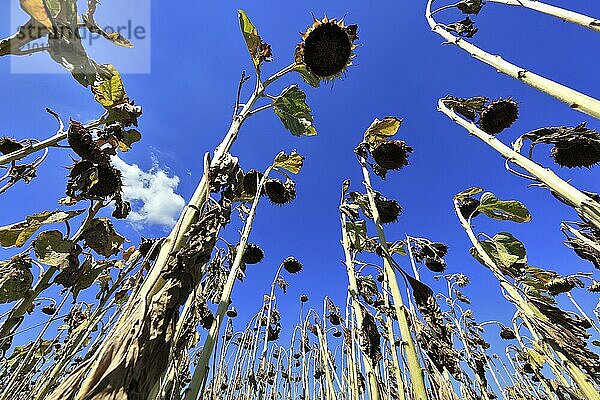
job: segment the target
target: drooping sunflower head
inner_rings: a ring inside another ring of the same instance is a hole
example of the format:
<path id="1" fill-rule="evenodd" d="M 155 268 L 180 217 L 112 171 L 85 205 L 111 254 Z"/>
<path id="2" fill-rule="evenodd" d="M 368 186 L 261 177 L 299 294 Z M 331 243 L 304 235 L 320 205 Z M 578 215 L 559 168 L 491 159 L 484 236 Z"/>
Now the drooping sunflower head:
<path id="1" fill-rule="evenodd" d="M 478 123 L 481 129 L 487 133 L 494 135 L 498 134 L 513 124 L 518 118 L 518 104 L 510 98 L 504 99 L 501 98 L 490 103 L 481 113 Z"/>
<path id="2" fill-rule="evenodd" d="M 315 19 L 312 26 L 308 28 L 306 32 L 302 34 L 302 42 L 297 45 L 295 56 L 296 63 L 305 66 L 308 71 L 317 78 L 322 81 L 332 80 L 342 74 L 348 66 L 352 65 L 352 59 L 356 55 L 352 52 L 356 47 L 354 41 L 358 39 L 357 32 L 357 25 L 345 25 L 343 20 L 331 19 L 325 16 L 322 20 Z"/>
<path id="3" fill-rule="evenodd" d="M 301 263 L 295 258 L 295 257 L 291 256 L 285 259 L 282 263 L 283 268 L 288 272 L 288 273 L 293 274 L 297 273 L 301 271 L 303 267 Z"/>

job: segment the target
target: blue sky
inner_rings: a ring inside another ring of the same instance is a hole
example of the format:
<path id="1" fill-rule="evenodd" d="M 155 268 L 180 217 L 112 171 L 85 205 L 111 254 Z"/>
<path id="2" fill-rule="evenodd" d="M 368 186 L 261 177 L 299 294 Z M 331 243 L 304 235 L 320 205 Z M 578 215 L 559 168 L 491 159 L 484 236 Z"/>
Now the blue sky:
<path id="1" fill-rule="evenodd" d="M 300 35 L 316 16 L 345 17 L 348 23 L 358 23 L 360 42 L 355 63 L 345 78 L 315 90 L 301 83 L 298 76 L 287 76 L 272 92 L 296 82 L 305 90 L 320 135 L 310 138 L 294 138 L 269 111 L 248 119 L 232 152 L 246 169 L 264 169 L 279 151 L 296 149 L 306 157 L 305 167 L 297 178 L 297 200 L 282 208 L 262 202 L 250 241 L 263 246 L 267 258 L 260 264 L 248 268 L 248 279 L 237 287 L 233 297 L 243 322 L 261 306 L 263 292 L 267 292 L 277 266 L 287 255 L 296 255 L 306 268 L 290 279 L 288 294 L 280 298 L 280 308 L 287 326 L 298 317 L 298 295 L 306 292 L 318 310 L 323 297 L 329 294 L 340 307 L 345 302 L 347 279 L 342 263 L 338 209 L 340 182 L 350 177 L 354 190 L 362 190 L 360 170 L 352 151 L 373 119 L 393 114 L 405 120 L 398 136 L 415 149 L 408 168 L 390 175 L 385 182 L 373 177 L 375 188 L 400 202 L 405 210 L 398 223 L 387 228 L 388 239 L 402 239 L 406 233 L 448 243 L 450 250 L 447 259 L 449 273 L 464 272 L 473 283 L 463 291 L 472 299 L 477 320 L 498 319 L 509 323 L 515 309 L 503 301 L 494 277 L 468 254 L 469 243 L 452 210 L 452 195 L 470 186 L 480 186 L 504 198 L 517 198 L 527 205 L 534 219 L 528 224 L 475 220 L 475 230 L 492 234 L 508 230 L 525 243 L 531 265 L 556 270 L 566 274 L 594 269 L 561 244 L 560 221 L 576 219 L 576 214 L 540 188 L 527 188 L 527 182 L 505 172 L 502 158 L 436 110 L 437 99 L 446 95 L 501 97 L 511 96 L 520 103 L 520 119 L 499 137 L 507 144 L 523 133 L 543 126 L 575 125 L 586 120 L 591 128 L 599 128 L 599 122 L 478 62 L 455 47 L 441 45 L 441 38 L 431 32 L 425 20 L 423 1 L 382 1 L 306 2 L 245 1 L 172 3 L 152 1 L 151 45 L 151 74 L 124 74 L 128 95 L 145 108 L 139 125 L 144 139 L 121 158 L 148 171 L 155 161 L 167 175 L 180 177 L 176 192 L 188 200 L 200 178 L 203 153 L 218 144 L 229 126 L 240 71 L 253 69 L 238 26 L 236 9 L 244 8 L 265 40 L 273 46 L 274 61 L 265 66 L 265 75 L 290 63 Z M 600 96 L 600 81 L 595 79 L 600 56 L 595 50 L 600 42 L 598 34 L 525 9 L 489 4 L 474 18 L 480 30 L 472 42 L 521 66 L 596 97 Z M 4 111 L 0 135 L 45 138 L 57 128 L 43 108 L 50 107 L 66 119 L 91 120 L 103 112 L 90 95 L 67 74 L 10 74 L 10 58 L 0 58 L 0 72 L 3 88 L 0 105 Z M 19 184 L 0 198 L 0 225 L 16 222 L 33 213 L 58 208 L 57 199 L 64 196 L 66 168 L 70 163 L 68 150 L 53 150 L 32 184 Z M 581 189 L 598 191 L 598 170 L 564 170 L 557 173 Z M 125 222 L 118 227 L 135 245 L 140 235 L 151 237 L 166 234 L 157 224 L 134 228 Z M 104 23 L 123 16 L 119 2 L 103 2 L 96 19 Z M 591 1 L 556 1 L 552 3 L 572 8 L 599 17 L 600 8 Z M 8 18 L 13 1 L 0 3 L 0 36 L 11 35 Z M 128 51 L 117 49 L 96 61 L 132 65 Z M 553 168 L 547 147 L 536 149 L 536 159 Z M 596 300 L 580 290 L 573 294 L 591 309 Z M 444 22 L 453 22 L 462 16 L 450 10 Z M 29 57 L 31 63 L 43 62 L 47 54 Z M 0 249 L 0 258 L 6 259 L 16 251 Z M 424 269 L 423 280 L 432 283 L 431 274 Z"/>

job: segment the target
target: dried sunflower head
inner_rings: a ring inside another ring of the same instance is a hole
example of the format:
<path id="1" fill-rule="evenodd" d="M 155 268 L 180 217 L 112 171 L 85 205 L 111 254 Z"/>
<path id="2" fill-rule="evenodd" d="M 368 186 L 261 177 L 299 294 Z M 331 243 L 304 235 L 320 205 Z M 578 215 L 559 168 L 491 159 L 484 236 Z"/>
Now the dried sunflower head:
<path id="1" fill-rule="evenodd" d="M 238 313 L 236 308 L 232 306 L 232 307 L 227 310 L 226 314 L 229 318 L 233 318 L 237 317 Z"/>
<path id="2" fill-rule="evenodd" d="M 120 194 L 122 186 L 121 172 L 113 167 L 109 164 L 103 165 L 96 165 L 90 161 L 84 160 L 77 162 L 70 168 L 69 179 L 67 186 L 67 195 L 75 198 L 100 197 L 104 198 Z"/>
<path id="3" fill-rule="evenodd" d="M 397 140 L 390 140 L 386 141 L 381 141 L 371 148 L 371 154 L 378 166 L 387 170 L 397 170 L 409 164 L 408 159 L 409 153 L 412 153 L 413 149 L 404 142 Z"/>
<path id="4" fill-rule="evenodd" d="M 295 257 L 291 256 L 285 259 L 282 263 L 283 268 L 289 273 L 294 274 L 300 272 L 302 269 L 302 265 Z"/>
<path id="5" fill-rule="evenodd" d="M 89 188 L 88 194 L 93 196 L 102 197 L 109 197 L 121 192 L 122 186 L 121 172 L 115 168 L 109 165 L 97 165 L 98 176 L 97 177 L 98 181 Z"/>
<path id="6" fill-rule="evenodd" d="M 288 203 L 295 199 L 296 195 L 295 184 L 291 179 L 287 179 L 285 183 L 278 179 L 269 179 L 265 185 L 265 191 L 270 201 L 275 204 L 279 205 L 283 205 Z"/>
<path id="7" fill-rule="evenodd" d="M 244 192 L 250 196 L 254 197 L 256 195 L 259 183 L 263 176 L 263 174 L 256 170 L 251 170 L 244 175 L 243 182 L 243 186 Z"/>
<path id="8" fill-rule="evenodd" d="M 510 98 L 504 99 L 500 98 L 500 99 L 492 101 L 481 113 L 478 123 L 481 129 L 487 133 L 496 135 L 512 125 L 518 118 L 518 104 Z"/>
<path id="9" fill-rule="evenodd" d="M 6 155 L 16 151 L 21 150 L 24 146 L 19 142 L 12 138 L 8 137 L 0 137 L 0 153 Z"/>
<path id="10" fill-rule="evenodd" d="M 576 286 L 584 287 L 583 283 L 577 278 L 573 277 L 558 277 L 549 281 L 545 286 L 549 293 L 554 296 L 559 294 L 568 292 L 572 290 Z"/>
<path id="11" fill-rule="evenodd" d="M 552 148 L 551 155 L 556 163 L 562 167 L 572 168 L 577 167 L 584 167 L 589 168 L 600 162 L 600 147 L 597 143 L 573 142 L 574 143 L 557 144 Z"/>
<path id="12" fill-rule="evenodd" d="M 379 214 L 381 224 L 384 224 L 396 222 L 402 210 L 402 209 L 398 202 L 394 200 L 390 200 L 386 199 L 381 196 L 376 196 L 375 201 L 376 207 Z"/>
<path id="13" fill-rule="evenodd" d="M 516 335 L 514 331 L 510 328 L 505 326 L 502 326 L 500 333 L 501 334 L 499 334 L 502 339 L 509 340 L 516 339 Z"/>
<path id="14" fill-rule="evenodd" d="M 306 294 L 302 294 L 300 297 L 300 301 L 303 303 L 307 302 L 309 299 L 309 298 Z"/>
<path id="15" fill-rule="evenodd" d="M 90 161 L 99 164 L 109 164 L 109 159 L 108 155 L 104 153 L 93 139 L 89 129 L 79 122 L 77 121 L 71 120 L 68 132 L 67 140 L 72 150 L 84 160 Z"/>
<path id="16" fill-rule="evenodd" d="M 440 258 L 430 257 L 426 257 L 424 261 L 425 266 L 430 270 L 433 272 L 438 273 L 444 272 L 446 268 L 446 264 L 444 260 Z"/>
<path id="17" fill-rule="evenodd" d="M 480 212 L 476 211 L 480 204 L 479 200 L 471 197 L 467 197 L 460 200 L 459 209 L 462 216 L 466 219 L 473 218 L 471 217 L 476 217 Z"/>
<path id="18" fill-rule="evenodd" d="M 246 248 L 242 259 L 245 264 L 256 264 L 263 260 L 264 256 L 264 252 L 258 245 L 254 244 L 247 244 Z"/>
<path id="19" fill-rule="evenodd" d="M 356 47 L 353 41 L 357 40 L 357 25 L 352 25 L 346 26 L 342 20 L 332 19 L 325 17 L 320 20 L 315 19 L 313 24 L 306 32 L 302 34 L 302 42 L 297 45 L 295 53 L 295 59 L 297 64 L 305 66 L 309 73 L 319 80 L 324 81 L 332 80 L 344 73 L 347 67 L 352 65 L 353 51 Z"/>

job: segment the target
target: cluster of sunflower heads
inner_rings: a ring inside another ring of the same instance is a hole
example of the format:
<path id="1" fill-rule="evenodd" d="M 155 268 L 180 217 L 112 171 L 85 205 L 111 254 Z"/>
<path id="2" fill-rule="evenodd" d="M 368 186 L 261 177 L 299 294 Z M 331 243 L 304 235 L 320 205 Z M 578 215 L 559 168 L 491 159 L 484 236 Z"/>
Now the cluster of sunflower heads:
<path id="1" fill-rule="evenodd" d="M 119 130 L 108 127 L 102 131 L 97 139 L 93 138 L 91 130 L 79 122 L 71 121 L 68 133 L 68 143 L 76 154 L 82 158 L 70 168 L 66 193 L 68 197 L 62 201 L 67 204 L 73 204 L 82 199 L 114 199 L 116 207 L 113 216 L 117 218 L 126 218 L 130 210 L 130 204 L 122 199 L 122 176 L 119 170 L 111 166 L 110 155 L 115 153 L 114 146 L 100 146 L 107 143 L 107 139 L 112 137 Z"/>
<path id="2" fill-rule="evenodd" d="M 585 167 L 589 168 L 600 162 L 600 134 L 596 131 L 588 128 L 584 122 L 575 127 L 544 127 L 524 134 L 521 138 L 523 140 L 530 140 L 532 143 L 532 147 L 539 143 L 552 144 L 551 156 L 558 165 L 569 168 L 578 167 Z"/>
<path id="3" fill-rule="evenodd" d="M 302 40 L 297 46 L 295 52 L 295 60 L 297 69 L 308 82 L 315 82 L 330 81 L 342 75 L 348 67 L 352 65 L 352 60 L 355 56 L 354 51 L 356 47 L 354 43 L 358 38 L 357 33 L 358 29 L 357 25 L 350 25 L 346 26 L 343 20 L 330 19 L 326 16 L 320 20 L 314 19 L 313 25 L 301 34 Z"/>
<path id="4" fill-rule="evenodd" d="M 263 178 L 263 173 L 255 170 L 249 170 L 244 176 L 242 182 L 241 192 L 238 197 L 239 199 L 250 200 L 254 198 L 257 194 L 260 196 L 266 195 L 272 203 L 281 206 L 292 202 L 296 197 L 296 185 L 294 181 L 288 177 L 284 180 L 277 178 L 267 178 L 259 193 L 258 189 Z"/>
<path id="5" fill-rule="evenodd" d="M 448 248 L 446 244 L 439 242 L 433 242 L 425 238 L 412 238 L 410 242 L 412 252 L 417 262 L 422 263 L 431 271 L 437 273 L 442 273 L 446 268 L 446 263 L 443 258 L 447 254 Z"/>
<path id="6" fill-rule="evenodd" d="M 355 150 L 360 159 L 367 160 L 370 153 L 373 162 L 368 163 L 375 174 L 384 179 L 389 171 L 394 170 L 398 170 L 409 165 L 409 156 L 414 150 L 402 140 L 396 140 L 392 139 L 402 124 L 402 120 L 396 117 L 388 116 L 382 120 L 376 119 L 373 122 L 365 132 L 363 140 Z"/>
<path id="7" fill-rule="evenodd" d="M 282 151 L 275 157 L 274 164 L 275 170 L 282 173 L 285 178 L 284 180 L 277 178 L 268 177 L 265 180 L 262 172 L 253 169 L 244 174 L 238 187 L 236 195 L 238 200 L 247 201 L 254 199 L 257 195 L 261 196 L 266 195 L 273 204 L 280 205 L 284 205 L 293 201 L 296 197 L 296 184 L 286 173 L 296 174 L 300 172 L 304 162 L 304 157 L 299 154 L 295 150 L 288 154 Z"/>
<path id="8" fill-rule="evenodd" d="M 510 98 L 505 99 L 501 98 L 491 101 L 487 98 L 483 97 L 461 98 L 451 96 L 447 96 L 442 100 L 446 106 L 470 121 L 476 122 L 479 127 L 487 133 L 495 135 L 510 127 L 518 118 L 518 104 Z"/>

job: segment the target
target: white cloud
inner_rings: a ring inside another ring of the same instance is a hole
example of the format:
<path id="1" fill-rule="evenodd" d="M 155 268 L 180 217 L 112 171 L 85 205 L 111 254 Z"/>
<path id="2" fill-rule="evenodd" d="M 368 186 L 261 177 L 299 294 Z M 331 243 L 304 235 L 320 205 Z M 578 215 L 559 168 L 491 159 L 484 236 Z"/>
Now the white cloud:
<path id="1" fill-rule="evenodd" d="M 124 199 L 131 202 L 132 210 L 127 219 L 135 226 L 139 228 L 150 225 L 160 225 L 166 227 L 174 226 L 185 204 L 184 198 L 175 192 L 180 182 L 179 177 L 175 175 L 170 177 L 159 165 L 157 160 L 153 158 L 153 166 L 150 170 L 145 171 L 135 164 L 128 164 L 117 156 L 112 157 L 113 165 L 122 172 L 124 185 L 123 194 Z"/>

